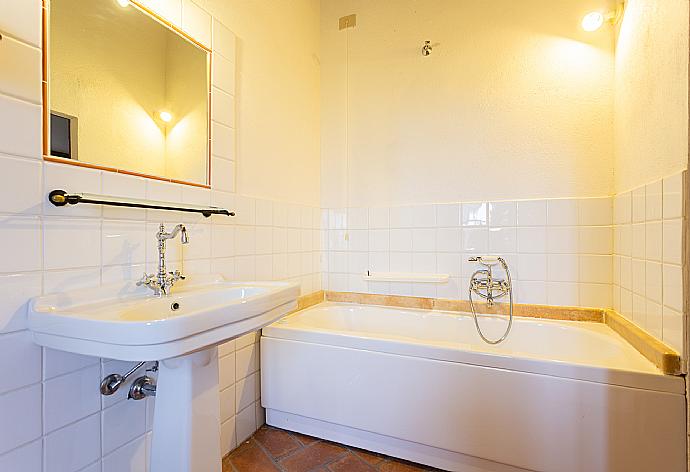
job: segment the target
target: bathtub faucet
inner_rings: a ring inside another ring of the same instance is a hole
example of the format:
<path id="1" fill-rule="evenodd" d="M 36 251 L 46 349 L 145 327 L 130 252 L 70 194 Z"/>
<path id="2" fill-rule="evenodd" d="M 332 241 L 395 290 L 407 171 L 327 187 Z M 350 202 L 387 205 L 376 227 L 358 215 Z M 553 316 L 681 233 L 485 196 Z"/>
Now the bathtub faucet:
<path id="1" fill-rule="evenodd" d="M 513 315 L 513 294 L 511 276 L 507 263 L 502 257 L 492 256 L 476 256 L 469 259 L 470 262 L 476 262 L 485 267 L 475 271 L 470 278 L 469 293 L 469 300 L 476 329 L 482 340 L 489 344 L 498 344 L 506 339 L 512 327 Z M 485 299 L 489 308 L 495 304 L 494 300 L 509 294 L 509 319 L 507 327 L 505 331 L 501 337 L 497 339 L 490 339 L 485 336 L 479 324 L 478 318 L 473 298 L 473 294 L 477 295 L 481 298 Z M 506 275 L 506 279 L 499 279 L 494 277 L 493 272 L 493 266 L 500 264 Z"/>
<path id="2" fill-rule="evenodd" d="M 469 257 L 469 262 L 477 262 L 485 267 L 474 272 L 470 281 L 470 289 L 476 294 L 487 301 L 488 306 L 494 306 L 494 300 L 509 294 L 511 288 L 511 284 L 510 280 L 494 278 L 492 268 L 494 265 L 499 264 L 507 271 L 507 264 L 504 259 L 500 257 L 484 256 Z"/>

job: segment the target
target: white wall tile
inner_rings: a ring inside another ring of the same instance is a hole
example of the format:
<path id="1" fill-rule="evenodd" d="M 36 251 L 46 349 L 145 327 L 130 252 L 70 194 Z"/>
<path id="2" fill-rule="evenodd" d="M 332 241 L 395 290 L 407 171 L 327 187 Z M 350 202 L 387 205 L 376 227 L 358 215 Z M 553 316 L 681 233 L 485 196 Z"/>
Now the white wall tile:
<path id="1" fill-rule="evenodd" d="M 461 216 L 461 209 L 460 204 L 441 204 L 436 206 L 436 223 L 438 227 L 455 227 L 460 226 Z"/>
<path id="2" fill-rule="evenodd" d="M 528 201 L 517 201 L 517 222 L 519 226 L 542 226 L 547 224 L 547 202 L 544 200 L 532 200 Z"/>
<path id="3" fill-rule="evenodd" d="M 680 218 L 675 220 L 663 220 L 663 262 L 668 263 L 681 264 L 682 258 L 682 221 Z"/>
<path id="4" fill-rule="evenodd" d="M 390 251 L 412 251 L 412 230 L 406 229 L 390 229 Z"/>
<path id="5" fill-rule="evenodd" d="M 41 148 L 42 138 L 42 119 L 40 106 L 9 97 L 0 95 L 0 153 L 31 158 L 40 159 L 42 152 Z"/>
<path id="6" fill-rule="evenodd" d="M 236 171 L 235 166 L 235 162 L 213 156 L 212 161 L 211 180 L 213 189 L 230 192 L 235 192 L 235 177 Z"/>
<path id="7" fill-rule="evenodd" d="M 552 254 L 562 253 L 577 254 L 579 247 L 579 228 L 575 226 L 551 226 L 547 228 L 547 245 L 546 249 L 548 253 L 554 253 Z"/>
<path id="8" fill-rule="evenodd" d="M 0 470 L 10 472 L 14 471 L 29 472 L 42 472 L 42 441 L 37 440 L 9 452 L 0 456 Z"/>
<path id="9" fill-rule="evenodd" d="M 100 366 L 96 365 L 65 375 L 53 378 L 45 382 L 45 397 L 44 401 L 45 417 L 44 431 L 49 433 L 98 411 L 101 406 L 100 393 L 97 387 L 100 383 Z"/>
<path id="10" fill-rule="evenodd" d="M 683 354 L 683 314 L 668 307 L 663 307 L 663 341 L 678 352 Z"/>
<path id="11" fill-rule="evenodd" d="M 632 222 L 632 196 L 631 192 L 625 192 L 625 193 L 614 196 L 614 224 L 628 224 Z"/>
<path id="12" fill-rule="evenodd" d="M 440 252 L 460 252 L 462 247 L 461 229 L 457 227 L 452 227 L 450 228 L 438 228 L 436 231 L 436 249 Z"/>
<path id="13" fill-rule="evenodd" d="M 432 252 L 436 251 L 436 230 L 432 228 L 425 228 L 423 229 L 416 229 L 412 230 L 412 250 L 418 252 Z"/>
<path id="14" fill-rule="evenodd" d="M 46 269 L 56 269 L 98 266 L 101 260 L 101 222 L 96 220 L 62 219 L 50 218 L 44 221 L 44 247 L 45 255 L 44 260 Z"/>
<path id="15" fill-rule="evenodd" d="M 86 356 L 59 350 L 45 348 L 43 359 L 43 379 L 47 380 L 57 376 L 83 369 L 90 366 L 95 365 L 100 363 L 100 359 L 96 357 Z"/>
<path id="16" fill-rule="evenodd" d="M 211 16 L 201 8 L 189 0 L 182 0 L 182 28 L 192 36 L 196 40 L 210 48 L 212 45 L 212 20 Z"/>
<path id="17" fill-rule="evenodd" d="M 667 306 L 675 311 L 679 312 L 683 312 L 683 291 L 682 270 L 681 266 L 669 264 L 663 264 L 662 268 L 663 290 L 663 305 Z"/>
<path id="18" fill-rule="evenodd" d="M 235 126 L 235 100 L 233 96 L 219 89 L 214 87 L 212 91 L 212 119 L 216 122 L 229 127 L 234 128 Z M 219 150 L 215 149 L 216 153 Z"/>
<path id="19" fill-rule="evenodd" d="M 612 202 L 610 197 L 602 197 L 600 198 L 590 198 L 578 200 L 579 225 L 592 225 L 596 226 L 609 225 L 612 223 L 613 213 Z"/>
<path id="20" fill-rule="evenodd" d="M 436 210 L 435 205 L 416 205 L 412 207 L 413 227 L 418 228 L 430 228 L 436 226 Z"/>
<path id="21" fill-rule="evenodd" d="M 374 207 L 369 209 L 369 227 L 373 229 L 387 229 L 389 226 L 389 208 L 378 208 Z"/>
<path id="22" fill-rule="evenodd" d="M 104 220 L 102 224 L 102 264 L 107 265 L 130 264 L 140 264 L 146 262 L 146 226 L 145 222 L 128 221 Z"/>
<path id="23" fill-rule="evenodd" d="M 500 254 L 513 253 L 517 251 L 517 237 L 516 228 L 513 227 L 509 228 L 504 227 L 502 228 L 489 228 L 489 252 Z"/>
<path id="24" fill-rule="evenodd" d="M 220 434 L 221 438 L 221 454 L 226 455 L 231 451 L 235 449 L 237 445 L 236 436 L 236 418 L 237 417 L 233 416 L 221 424 L 221 430 Z"/>
<path id="25" fill-rule="evenodd" d="M 0 395 L 0 455 L 21 445 L 38 438 L 41 436 L 41 384 L 34 385 Z"/>
<path id="26" fill-rule="evenodd" d="M 224 92 L 232 96 L 236 94 L 236 76 L 235 64 L 233 61 L 225 57 L 214 52 L 212 62 L 212 82 L 214 86 L 219 88 Z M 234 127 L 234 121 L 229 125 Z M 215 101 L 212 106 L 216 106 Z"/>
<path id="27" fill-rule="evenodd" d="M 583 226 L 579 228 L 579 253 L 609 255 L 613 253 L 613 232 L 611 226 Z"/>
<path id="28" fill-rule="evenodd" d="M 0 217 L 0 259 L 2 263 L 0 270 L 7 273 L 37 270 L 41 269 L 42 265 L 41 228 L 41 220 L 36 217 Z"/>
<path id="29" fill-rule="evenodd" d="M 236 429 L 237 443 L 239 444 L 248 438 L 256 430 L 256 411 L 253 405 L 250 406 L 239 412 L 236 416 Z"/>
<path id="30" fill-rule="evenodd" d="M 0 378 L 4 380 L 0 385 L 0 394 L 36 383 L 41 380 L 41 367 L 42 363 L 41 356 L 41 348 L 33 342 L 32 334 L 28 331 L 20 331 L 13 333 L 0 335 Z"/>
<path id="31" fill-rule="evenodd" d="M 646 261 L 645 268 L 645 295 L 647 299 L 657 304 L 662 304 L 662 266 L 660 263 L 651 261 Z"/>
<path id="32" fill-rule="evenodd" d="M 645 187 L 643 186 L 632 191 L 632 219 L 633 223 L 638 223 L 646 221 L 646 196 Z"/>
<path id="33" fill-rule="evenodd" d="M 550 254 L 547 259 L 548 269 L 547 267 L 548 279 L 546 280 L 557 282 L 577 282 L 579 277 L 579 263 L 577 255 L 565 254 Z"/>
<path id="34" fill-rule="evenodd" d="M 111 452 L 130 441 L 143 435 L 146 431 L 146 402 L 142 401 L 122 401 L 102 411 L 102 421 L 105 426 L 103 429 L 103 453 L 107 454 Z"/>
<path id="35" fill-rule="evenodd" d="M 646 225 L 643 223 L 637 223 L 632 225 L 631 242 L 631 249 L 633 258 L 644 259 L 646 251 Z"/>
<path id="36" fill-rule="evenodd" d="M 9 34 L 15 38 L 37 47 L 41 47 L 41 7 L 42 5 L 40 0 L 25 0 L 20 2 L 16 2 L 11 0 L 0 0 L 0 10 L 3 14 L 0 18 L 0 31 Z"/>
<path id="37" fill-rule="evenodd" d="M 462 213 L 461 226 L 484 226 L 488 224 L 488 203 L 462 203 Z"/>
<path id="38" fill-rule="evenodd" d="M 683 188 L 683 173 L 678 173 L 663 179 L 663 218 L 666 219 L 680 218 L 682 214 Z"/>
<path id="39" fill-rule="evenodd" d="M 103 463 L 102 472 L 147 472 L 146 449 L 146 444 L 145 437 L 141 436 L 107 455 L 103 459 Z"/>
<path id="40" fill-rule="evenodd" d="M 20 214 L 40 214 L 44 198 L 42 191 L 42 165 L 38 160 L 20 159 L 0 156 L 0 208 L 0 212 Z"/>
<path id="41" fill-rule="evenodd" d="M 0 69 L 4 72 L 0 76 L 0 94 L 7 95 L 37 104 L 41 103 L 42 88 L 41 84 L 42 76 L 41 70 L 42 64 L 42 57 L 40 49 L 20 42 L 10 36 L 5 36 L 0 43 Z"/>
<path id="42" fill-rule="evenodd" d="M 75 472 L 83 468 L 87 465 L 99 459 L 101 455 L 101 429 L 100 414 L 95 414 L 91 416 L 48 435 L 45 440 L 45 472 Z"/>
<path id="43" fill-rule="evenodd" d="M 28 300 L 33 297 L 41 294 L 42 286 L 42 278 L 39 272 L 34 273 L 14 274 L 0 276 L 0 333 L 17 331 L 27 328 L 27 312 Z"/>
<path id="44" fill-rule="evenodd" d="M 562 306 L 575 306 L 579 304 L 579 287 L 577 283 L 561 282 L 547 282 L 547 303 L 551 305 Z"/>
<path id="45" fill-rule="evenodd" d="M 574 226 L 578 224 L 579 216 L 578 205 L 578 201 L 573 199 L 556 199 L 556 200 L 547 200 L 547 224 L 550 226 Z"/>
<path id="46" fill-rule="evenodd" d="M 234 61 L 236 53 L 236 39 L 235 34 L 218 20 L 214 18 L 213 23 L 213 50 L 227 58 Z"/>
<path id="47" fill-rule="evenodd" d="M 213 156 L 231 160 L 235 159 L 235 130 L 232 128 L 217 122 L 213 121 L 211 125 L 211 146 Z M 212 161 L 211 174 L 213 178 L 213 172 L 215 168 Z"/>
<path id="48" fill-rule="evenodd" d="M 487 228 L 480 227 L 476 228 L 472 227 L 463 228 L 462 235 L 463 242 L 462 249 L 465 252 L 476 254 L 484 254 L 488 252 L 489 248 L 489 233 Z"/>
<path id="49" fill-rule="evenodd" d="M 410 206 L 405 206 L 401 207 L 391 207 L 389 211 L 390 219 L 390 228 L 410 228 L 414 226 L 414 208 Z"/>
<path id="50" fill-rule="evenodd" d="M 646 221 L 654 221 L 661 220 L 663 215 L 663 191 L 662 180 L 657 181 L 646 185 L 645 190 L 645 217 Z"/>
<path id="51" fill-rule="evenodd" d="M 488 204 L 488 217 L 489 225 L 493 227 L 513 226 L 517 226 L 517 204 L 513 201 L 507 201 L 503 202 L 492 202 Z"/>
<path id="52" fill-rule="evenodd" d="M 662 260 L 663 239 L 662 232 L 662 221 L 650 221 L 645 224 L 645 257 L 647 260 L 658 261 Z"/>

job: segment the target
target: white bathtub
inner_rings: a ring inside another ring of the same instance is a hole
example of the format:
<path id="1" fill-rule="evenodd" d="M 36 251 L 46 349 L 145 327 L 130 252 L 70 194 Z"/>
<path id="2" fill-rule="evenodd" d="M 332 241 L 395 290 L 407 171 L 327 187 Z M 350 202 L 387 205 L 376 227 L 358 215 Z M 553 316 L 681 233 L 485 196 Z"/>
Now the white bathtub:
<path id="1" fill-rule="evenodd" d="M 441 312 L 327 303 L 294 314 L 264 329 L 261 341 L 262 400 L 269 424 L 453 471 L 532 471 L 565 472 L 576 471 L 673 472 L 686 470 L 686 440 L 684 382 L 681 377 L 665 376 L 606 325 L 595 323 L 552 321 L 517 318 L 508 340 L 497 346 L 486 345 L 478 336 L 470 316 Z M 479 320 L 490 336 L 497 336 L 505 326 L 505 319 L 486 316 Z"/>

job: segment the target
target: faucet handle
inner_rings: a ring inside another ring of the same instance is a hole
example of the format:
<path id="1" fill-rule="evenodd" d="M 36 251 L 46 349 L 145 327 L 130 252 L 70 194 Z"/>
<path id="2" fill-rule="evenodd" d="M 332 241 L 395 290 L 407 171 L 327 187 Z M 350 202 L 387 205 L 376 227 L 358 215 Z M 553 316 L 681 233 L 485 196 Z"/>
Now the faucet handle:
<path id="1" fill-rule="evenodd" d="M 173 281 L 184 280 L 187 278 L 183 275 L 181 273 L 179 270 L 175 270 L 174 272 L 169 272 L 169 274 L 171 277 Z"/>
<path id="2" fill-rule="evenodd" d="M 144 271 L 142 278 L 138 281 L 136 282 L 136 286 L 148 285 L 150 282 L 152 278 L 153 277 L 145 272 Z"/>

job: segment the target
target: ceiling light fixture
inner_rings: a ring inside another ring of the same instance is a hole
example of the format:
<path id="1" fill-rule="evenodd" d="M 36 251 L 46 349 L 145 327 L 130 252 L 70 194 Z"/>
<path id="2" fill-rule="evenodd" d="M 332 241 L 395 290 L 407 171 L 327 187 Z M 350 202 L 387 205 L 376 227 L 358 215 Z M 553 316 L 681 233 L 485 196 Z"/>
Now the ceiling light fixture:
<path id="1" fill-rule="evenodd" d="M 161 111 L 159 114 L 160 119 L 164 122 L 167 123 L 171 122 L 171 121 L 173 117 L 171 113 L 167 111 Z"/>
<path id="2" fill-rule="evenodd" d="M 129 0 L 117 0 L 117 2 L 120 6 L 124 8 L 129 6 L 130 3 Z"/>

